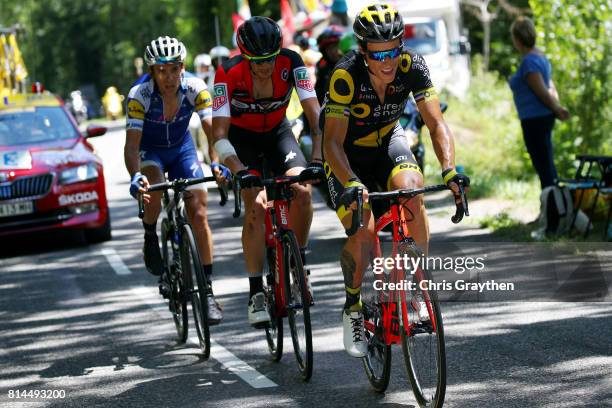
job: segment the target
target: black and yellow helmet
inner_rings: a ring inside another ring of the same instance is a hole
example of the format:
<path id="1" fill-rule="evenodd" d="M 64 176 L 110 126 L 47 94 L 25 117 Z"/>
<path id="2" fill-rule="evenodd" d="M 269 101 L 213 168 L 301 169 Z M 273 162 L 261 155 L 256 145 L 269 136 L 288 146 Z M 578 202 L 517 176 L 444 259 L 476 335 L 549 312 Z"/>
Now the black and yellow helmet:
<path id="1" fill-rule="evenodd" d="M 401 39 L 404 33 L 404 24 L 401 16 L 394 8 L 387 4 L 373 4 L 364 8 L 356 17 L 353 25 L 353 29 L 355 36 L 363 48 L 367 42 L 385 42 L 397 39 Z"/>

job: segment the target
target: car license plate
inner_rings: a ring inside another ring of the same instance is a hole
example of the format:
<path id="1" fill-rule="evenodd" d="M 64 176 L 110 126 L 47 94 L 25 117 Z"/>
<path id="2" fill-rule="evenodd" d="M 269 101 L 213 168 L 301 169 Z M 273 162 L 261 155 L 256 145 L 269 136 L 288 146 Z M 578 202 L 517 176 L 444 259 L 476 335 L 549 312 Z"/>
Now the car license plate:
<path id="1" fill-rule="evenodd" d="M 28 150 L 24 151 L 12 151 L 0 152 L 0 169 L 32 169 L 32 158 Z"/>
<path id="2" fill-rule="evenodd" d="M 25 201 L 23 202 L 14 203 L 6 204 L 0 204 L 0 217 L 7 217 L 20 215 L 29 214 L 34 212 L 34 206 L 32 201 Z"/>

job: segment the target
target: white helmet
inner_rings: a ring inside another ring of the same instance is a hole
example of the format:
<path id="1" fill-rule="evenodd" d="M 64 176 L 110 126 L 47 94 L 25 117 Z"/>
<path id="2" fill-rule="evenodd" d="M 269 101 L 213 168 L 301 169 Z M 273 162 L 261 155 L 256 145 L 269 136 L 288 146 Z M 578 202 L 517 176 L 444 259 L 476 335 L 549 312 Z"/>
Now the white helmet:
<path id="1" fill-rule="evenodd" d="M 162 37 L 160 36 L 149 44 L 146 48 L 144 56 L 145 61 L 148 66 L 159 64 L 178 62 L 184 62 L 187 52 L 185 46 L 175 38 L 173 38 L 166 36 Z"/>
<path id="2" fill-rule="evenodd" d="M 200 54 L 195 57 L 194 62 L 194 67 L 205 66 L 210 66 L 212 61 L 211 60 L 211 56 L 208 54 L 203 53 L 205 54 Z"/>
<path id="3" fill-rule="evenodd" d="M 220 46 L 216 46 L 211 49 L 209 54 L 211 59 L 223 58 L 224 57 L 229 58 L 230 54 L 230 50 L 227 47 L 219 45 Z"/>

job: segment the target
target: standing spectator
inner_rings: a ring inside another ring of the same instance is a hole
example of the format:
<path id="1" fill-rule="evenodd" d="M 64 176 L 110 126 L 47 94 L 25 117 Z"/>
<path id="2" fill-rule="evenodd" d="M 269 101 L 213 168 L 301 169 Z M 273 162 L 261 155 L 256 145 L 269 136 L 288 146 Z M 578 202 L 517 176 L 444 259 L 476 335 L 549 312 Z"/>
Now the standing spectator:
<path id="1" fill-rule="evenodd" d="M 337 26 L 329 26 L 317 37 L 317 44 L 322 57 L 316 64 L 316 75 L 315 90 L 319 103 L 322 104 L 327 89 L 330 76 L 335 65 L 339 60 L 342 55 L 339 53 L 338 45 L 343 34 L 343 30 Z"/>
<path id="2" fill-rule="evenodd" d="M 331 7 L 332 14 L 330 17 L 330 25 L 338 25 L 346 28 L 349 26 L 348 9 L 347 0 L 333 0 Z"/>
<path id="3" fill-rule="evenodd" d="M 209 88 L 212 88 L 211 84 L 209 84 L 209 78 L 213 73 L 212 62 L 211 58 L 209 54 L 204 53 L 202 54 L 198 54 L 194 59 L 194 71 L 197 77 L 201 79 L 206 83 Z"/>
<path id="4" fill-rule="evenodd" d="M 217 45 L 210 50 L 209 55 L 211 59 L 213 72 L 209 77 L 208 81 L 208 85 L 211 90 L 214 85 L 214 79 L 216 71 L 219 66 L 230 58 L 230 50 L 226 47 L 221 45 Z"/>
<path id="5" fill-rule="evenodd" d="M 557 92 L 551 78 L 551 64 L 544 54 L 535 47 L 536 37 L 536 31 L 533 23 L 528 17 L 518 17 L 511 26 L 512 41 L 515 48 L 520 52 L 522 59 L 517 72 L 511 77 L 509 82 L 520 121 L 527 150 L 540 180 L 542 189 L 554 185 L 557 178 L 557 173 L 554 163 L 551 136 L 554 125 L 555 119 L 565 120 L 569 118 L 569 113 L 567 109 L 560 105 Z"/>

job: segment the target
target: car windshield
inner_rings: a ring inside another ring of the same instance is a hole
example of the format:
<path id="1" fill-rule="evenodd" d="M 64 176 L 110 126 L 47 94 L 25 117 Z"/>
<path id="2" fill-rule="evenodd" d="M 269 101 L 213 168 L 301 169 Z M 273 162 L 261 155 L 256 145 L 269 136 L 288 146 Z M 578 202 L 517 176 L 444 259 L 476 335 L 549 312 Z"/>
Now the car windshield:
<path id="1" fill-rule="evenodd" d="M 60 106 L 53 107 L 37 107 L 6 111 L 0 111 L 0 146 L 6 146 L 26 144 L 35 144 L 70 139 L 78 137 L 78 134 L 66 114 Z"/>
<path id="2" fill-rule="evenodd" d="M 434 53 L 438 51 L 439 47 L 437 43 L 436 26 L 435 22 L 422 23 L 408 24 L 405 25 L 404 44 L 408 47 L 420 54 L 426 55 Z"/>

